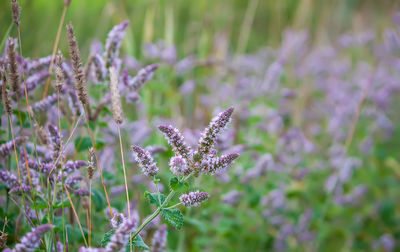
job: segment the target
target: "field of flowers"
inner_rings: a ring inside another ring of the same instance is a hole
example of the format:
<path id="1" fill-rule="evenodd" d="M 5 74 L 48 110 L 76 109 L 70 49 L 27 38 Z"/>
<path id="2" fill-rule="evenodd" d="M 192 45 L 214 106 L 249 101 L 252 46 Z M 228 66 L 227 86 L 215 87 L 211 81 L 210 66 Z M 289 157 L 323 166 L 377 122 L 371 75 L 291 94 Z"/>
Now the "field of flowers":
<path id="1" fill-rule="evenodd" d="M 138 0 L 37 1 L 3 0 L 0 6 L 0 250 L 5 251 L 260 251 L 400 251 L 400 225 L 400 17 L 398 1 L 328 1 L 324 4 L 317 0 L 295 1 L 234 0 L 230 1 Z"/>

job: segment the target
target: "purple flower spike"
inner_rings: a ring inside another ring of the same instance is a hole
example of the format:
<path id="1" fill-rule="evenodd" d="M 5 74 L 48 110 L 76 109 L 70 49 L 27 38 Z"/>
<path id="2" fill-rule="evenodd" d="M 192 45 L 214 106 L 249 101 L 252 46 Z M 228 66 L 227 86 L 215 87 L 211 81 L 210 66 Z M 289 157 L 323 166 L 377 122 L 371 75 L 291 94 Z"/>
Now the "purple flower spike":
<path id="1" fill-rule="evenodd" d="M 52 146 L 53 154 L 53 158 L 56 160 L 60 151 L 61 143 L 62 139 L 61 138 L 61 134 L 57 128 L 57 127 L 50 123 L 48 126 L 48 129 L 51 142 Z"/>
<path id="2" fill-rule="evenodd" d="M 6 170 L 1 169 L 0 172 L 0 181 L 8 188 L 12 188 L 18 185 L 19 185 L 18 178 L 12 173 Z"/>
<path id="3" fill-rule="evenodd" d="M 233 154 L 224 155 L 220 157 L 209 156 L 203 159 L 202 162 L 201 167 L 201 171 L 204 173 L 213 175 L 214 174 L 227 168 L 233 164 L 234 160 L 240 156 L 240 155 L 236 153 L 231 153 Z"/>
<path id="4" fill-rule="evenodd" d="M 15 246 L 13 251 L 34 251 L 40 244 L 40 240 L 41 238 L 45 233 L 53 228 L 53 225 L 49 224 L 45 224 L 36 227 L 22 238 L 20 243 Z"/>
<path id="5" fill-rule="evenodd" d="M 27 91 L 30 92 L 37 88 L 38 87 L 45 82 L 45 81 L 50 74 L 46 71 L 44 70 L 30 76 L 26 81 Z M 20 91 L 22 92 L 21 95 L 25 94 L 24 93 L 24 91 Z"/>
<path id="6" fill-rule="evenodd" d="M 90 194 L 89 190 L 85 188 L 80 188 L 74 191 L 75 196 L 76 195 L 82 197 L 82 196 L 86 196 Z"/>
<path id="7" fill-rule="evenodd" d="M 129 239 L 131 233 L 136 224 L 134 220 L 125 219 L 119 227 L 115 232 L 111 238 L 110 242 L 107 245 L 105 249 L 107 251 L 125 251 L 125 247 Z"/>
<path id="8" fill-rule="evenodd" d="M 141 69 L 137 74 L 131 81 L 130 86 L 132 86 L 136 92 L 137 91 L 140 90 L 153 76 L 155 71 L 159 68 L 159 65 L 157 64 L 151 64 L 153 65 L 149 65 Z"/>
<path id="9" fill-rule="evenodd" d="M 48 96 L 44 99 L 32 105 L 32 111 L 36 113 L 39 112 L 44 112 L 50 109 L 57 101 L 57 94 L 53 94 L 53 95 Z"/>
<path id="10" fill-rule="evenodd" d="M 182 204 L 187 207 L 195 206 L 199 206 L 201 202 L 202 202 L 208 199 L 209 198 L 209 194 L 205 192 L 202 192 L 197 191 L 193 192 L 189 192 L 188 194 L 182 194 L 179 199 Z"/>
<path id="11" fill-rule="evenodd" d="M 118 56 L 122 41 L 125 35 L 128 24 L 129 26 L 129 21 L 127 20 L 119 24 L 113 27 L 113 28 L 109 33 L 106 41 L 105 52 L 105 58 L 107 61 L 107 67 L 109 67 L 113 65 L 114 61 Z"/>
<path id="12" fill-rule="evenodd" d="M 230 122 L 233 111 L 233 107 L 231 107 L 226 110 L 220 113 L 215 117 L 214 117 L 209 125 L 204 131 L 199 141 L 198 145 L 197 156 L 198 154 L 200 158 L 201 157 L 208 154 L 214 145 L 217 138 L 220 133 L 225 129 L 226 125 Z"/>
<path id="13" fill-rule="evenodd" d="M 151 251 L 156 252 L 162 252 L 165 246 L 166 246 L 168 230 L 167 232 L 167 225 L 164 224 L 160 226 L 160 227 L 154 234 L 152 241 L 152 246 Z"/>
<path id="14" fill-rule="evenodd" d="M 179 130 L 175 128 L 170 125 L 162 125 L 158 127 L 160 131 L 164 133 L 165 137 L 170 145 L 171 145 L 176 155 L 180 155 L 188 161 L 190 161 L 191 157 L 192 151 L 189 146 L 185 143 L 183 135 L 179 132 Z"/>
<path id="15" fill-rule="evenodd" d="M 177 176 L 188 175 L 190 172 L 191 171 L 187 164 L 186 160 L 180 156 L 175 156 L 173 157 L 172 157 L 169 164 L 170 166 L 170 168 L 173 174 Z"/>
<path id="16" fill-rule="evenodd" d="M 13 151 L 14 153 L 14 148 L 13 141 L 10 141 L 5 143 L 1 145 L 0 146 L 0 157 L 4 158 L 11 154 Z M 17 137 L 14 139 L 17 147 L 22 143 L 24 139 L 21 137 Z"/>
<path id="17" fill-rule="evenodd" d="M 158 172 L 158 168 L 155 163 L 149 152 L 145 150 L 138 146 L 132 145 L 132 149 L 136 155 L 135 158 L 141 168 L 143 173 L 147 176 L 153 176 L 157 174 Z"/>

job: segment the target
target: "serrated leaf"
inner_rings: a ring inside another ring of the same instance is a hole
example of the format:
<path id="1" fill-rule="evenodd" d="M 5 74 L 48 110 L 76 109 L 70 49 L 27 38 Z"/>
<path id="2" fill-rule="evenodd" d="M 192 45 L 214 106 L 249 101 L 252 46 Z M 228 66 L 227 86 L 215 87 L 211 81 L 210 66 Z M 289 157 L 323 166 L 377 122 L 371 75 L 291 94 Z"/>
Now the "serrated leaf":
<path id="1" fill-rule="evenodd" d="M 111 230 L 104 234 L 104 236 L 101 241 L 101 246 L 104 247 L 107 245 L 111 238 L 111 237 L 115 232 L 114 228 L 113 230 L 112 228 Z"/>
<path id="2" fill-rule="evenodd" d="M 163 194 L 159 194 L 155 193 L 145 192 L 145 197 L 147 197 L 149 199 L 150 203 L 155 205 L 159 207 L 165 200 L 165 195 Z M 161 199 L 161 203 L 160 201 Z"/>
<path id="3" fill-rule="evenodd" d="M 173 225 L 176 229 L 180 229 L 182 227 L 183 223 L 183 216 L 179 209 L 162 209 L 161 213 L 164 220 L 166 220 L 169 224 Z"/>
<path id="4" fill-rule="evenodd" d="M 176 177 L 174 177 L 170 179 L 169 185 L 172 190 L 179 190 L 187 188 L 188 185 L 187 182 L 178 181 L 180 180 Z"/>
<path id="5" fill-rule="evenodd" d="M 137 247 L 142 250 L 148 250 L 150 249 L 148 245 L 146 244 L 145 243 L 142 238 L 138 233 L 133 240 L 132 243 L 135 247 Z M 128 242 L 126 247 L 126 251 L 130 251 L 130 243 Z"/>

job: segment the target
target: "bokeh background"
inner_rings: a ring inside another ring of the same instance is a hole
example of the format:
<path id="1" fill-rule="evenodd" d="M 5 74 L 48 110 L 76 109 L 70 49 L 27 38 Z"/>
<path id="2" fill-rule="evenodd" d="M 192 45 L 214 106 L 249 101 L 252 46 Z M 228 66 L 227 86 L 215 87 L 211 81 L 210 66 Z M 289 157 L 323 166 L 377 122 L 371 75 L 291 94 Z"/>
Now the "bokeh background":
<path id="1" fill-rule="evenodd" d="M 398 251 L 400 247 L 400 121 L 399 111 L 400 69 L 399 1 L 393 0 L 191 0 L 73 0 L 64 20 L 73 22 L 83 59 L 88 59 L 94 38 L 104 43 L 111 27 L 127 19 L 131 21 L 122 45 L 121 55 L 129 55 L 144 64 L 163 63 L 154 78 L 141 90 L 139 103 L 132 105 L 123 99 L 124 111 L 128 121 L 134 122 L 140 118 L 141 124 L 131 124 L 124 129 L 125 151 L 133 143 L 168 146 L 156 128 L 158 122 L 170 122 L 183 130 L 190 142 L 216 113 L 229 106 L 236 107 L 236 115 L 228 133 L 221 138 L 218 146 L 227 152 L 232 144 L 242 154 L 231 170 L 217 178 L 202 177 L 192 186 L 209 192 L 211 197 L 202 207 L 185 210 L 185 227 L 180 231 L 169 228 L 167 251 Z M 63 7 L 63 0 L 19 0 L 22 9 L 21 28 L 24 56 L 34 58 L 51 55 Z M 145 46 L 160 41 L 176 48 L 176 59 L 169 60 L 147 57 Z M 116 146 L 113 136 L 111 120 L 106 119 L 97 125 L 100 151 Z M 132 183 L 131 188 L 142 217 L 151 212 L 143 196 L 146 186 Z M 10 1 L 0 0 L 0 34 L 5 34 L 11 22 Z M 182 73 L 176 70 L 176 62 L 193 55 L 200 65 Z M 157 155 L 157 160 L 164 168 L 160 175 L 164 188 L 168 186 L 167 164 L 172 151 Z M 99 227 L 96 231 L 94 240 L 99 242 L 109 226 L 104 217 L 98 217 Z M 122 185 L 121 170 L 110 168 L 106 176 L 112 183 Z M 99 101 L 107 89 L 94 85 L 89 89 L 94 101 Z M 75 141 L 74 158 L 86 159 L 86 147 Z M 63 27 L 59 48 L 69 56 L 66 33 Z M 123 194 L 113 197 L 112 204 L 121 210 L 125 200 Z M 138 169 L 130 158 L 130 181 L 134 181 Z M 71 242 L 76 249 L 81 242 L 79 234 L 71 235 Z M 113 157 L 106 156 L 118 167 L 120 158 L 117 148 Z M 102 215 L 101 206 L 107 206 L 99 194 L 97 215 Z M 264 85 L 270 84 L 271 90 L 263 90 Z M 133 75 L 138 69 L 131 68 L 129 73 Z M 64 130 L 71 126 L 65 121 Z M 106 109 L 102 115 L 111 116 Z"/>

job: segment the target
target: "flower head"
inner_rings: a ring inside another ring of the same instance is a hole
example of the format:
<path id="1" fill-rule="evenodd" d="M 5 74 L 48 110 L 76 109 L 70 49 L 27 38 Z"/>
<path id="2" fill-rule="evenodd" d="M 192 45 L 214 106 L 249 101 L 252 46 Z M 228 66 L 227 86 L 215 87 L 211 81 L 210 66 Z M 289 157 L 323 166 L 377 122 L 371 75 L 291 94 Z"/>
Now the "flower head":
<path id="1" fill-rule="evenodd" d="M 134 220 L 132 219 L 125 219 L 119 226 L 118 228 L 112 236 L 110 241 L 107 245 L 106 247 L 106 251 L 125 251 L 125 247 L 129 239 L 131 233 L 136 224 Z"/>
<path id="2" fill-rule="evenodd" d="M 171 170 L 173 174 L 177 176 L 188 175 L 190 172 L 191 171 L 187 164 L 186 160 L 180 156 L 175 156 L 171 158 L 169 165 Z"/>
<path id="3" fill-rule="evenodd" d="M 129 24 L 129 23 L 128 19 L 119 24 L 113 27 L 113 28 L 108 34 L 107 41 L 106 39 L 105 53 L 105 57 L 107 61 L 107 67 L 109 67 L 113 65 L 115 59 L 118 57 L 123 37 L 125 36 L 126 30 Z"/>
<path id="4" fill-rule="evenodd" d="M 158 168 L 155 163 L 149 152 L 136 145 L 132 145 L 132 149 L 136 156 L 135 155 L 136 160 L 141 168 L 143 173 L 147 176 L 153 176 L 157 174 L 158 172 Z"/>
<path id="5" fill-rule="evenodd" d="M 188 161 L 190 161 L 192 152 L 191 148 L 185 143 L 183 135 L 179 132 L 179 130 L 175 128 L 170 125 L 162 125 L 158 127 L 160 131 L 164 133 L 164 135 L 168 142 L 172 147 L 174 152 L 178 155 L 182 156 L 184 158 Z"/>
<path id="6" fill-rule="evenodd" d="M 202 202 L 208 199 L 209 198 L 209 194 L 205 192 L 193 191 L 195 192 L 190 192 L 187 194 L 182 194 L 179 199 L 182 204 L 187 207 L 194 206 L 199 206 L 201 202 Z"/>
<path id="7" fill-rule="evenodd" d="M 155 252 L 159 252 L 163 251 L 164 247 L 166 246 L 168 230 L 167 232 L 167 225 L 164 224 L 159 227 L 159 228 L 154 234 L 152 241 L 152 246 L 151 251 Z"/>
<path id="8" fill-rule="evenodd" d="M 52 229 L 54 226 L 50 224 L 46 224 L 38 226 L 36 228 L 32 229 L 32 231 L 25 235 L 21 240 L 19 244 L 18 244 L 14 247 L 14 251 L 27 251 L 27 252 L 31 251 L 33 252 L 40 244 L 40 240 L 43 235 L 48 231 Z"/>

